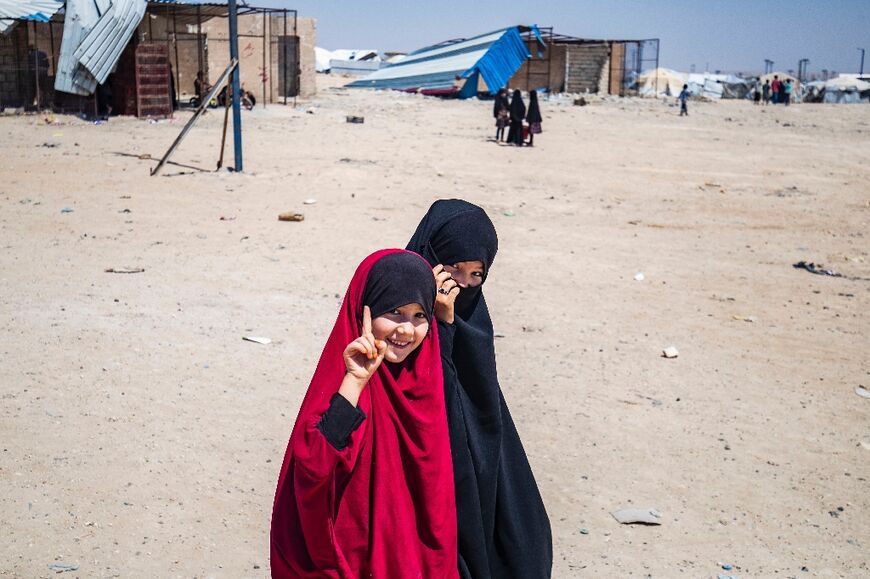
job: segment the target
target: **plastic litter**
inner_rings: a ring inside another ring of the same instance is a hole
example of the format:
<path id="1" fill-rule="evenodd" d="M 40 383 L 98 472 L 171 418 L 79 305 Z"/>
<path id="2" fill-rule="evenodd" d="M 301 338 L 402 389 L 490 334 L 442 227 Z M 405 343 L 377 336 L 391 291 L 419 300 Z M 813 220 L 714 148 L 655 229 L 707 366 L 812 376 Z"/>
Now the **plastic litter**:
<path id="1" fill-rule="evenodd" d="M 634 279 L 637 281 L 642 281 L 645 279 L 645 275 L 641 272 L 639 272 L 634 275 Z"/>
<path id="2" fill-rule="evenodd" d="M 610 514 L 621 524 L 634 524 L 657 525 L 661 525 L 661 513 L 653 508 L 642 509 L 629 508 L 617 510 Z"/>
<path id="3" fill-rule="evenodd" d="M 676 347 L 670 346 L 663 350 L 662 356 L 669 359 L 676 358 L 678 357 L 679 353 Z"/>
<path id="4" fill-rule="evenodd" d="M 278 219 L 280 221 L 300 222 L 304 220 L 304 214 L 296 212 L 286 212 L 279 214 Z"/>
<path id="5" fill-rule="evenodd" d="M 304 206 L 305 205 L 312 205 L 317 203 L 317 199 L 311 198 L 309 198 L 303 201 Z"/>
<path id="6" fill-rule="evenodd" d="M 868 390 L 862 386 L 859 386 L 855 388 L 855 393 L 860 396 L 866 398 L 870 398 L 870 390 Z"/>
<path id="7" fill-rule="evenodd" d="M 66 214 L 74 212 L 74 209 L 69 207 L 65 207 L 61 209 L 60 213 L 62 214 Z"/>
<path id="8" fill-rule="evenodd" d="M 59 573 L 74 571 L 78 571 L 80 565 L 74 564 L 53 563 L 48 565 L 49 570 Z"/>
<path id="9" fill-rule="evenodd" d="M 260 344 L 267 345 L 273 341 L 271 339 L 266 337 L 250 336 L 243 336 L 243 340 L 252 342 Z"/>

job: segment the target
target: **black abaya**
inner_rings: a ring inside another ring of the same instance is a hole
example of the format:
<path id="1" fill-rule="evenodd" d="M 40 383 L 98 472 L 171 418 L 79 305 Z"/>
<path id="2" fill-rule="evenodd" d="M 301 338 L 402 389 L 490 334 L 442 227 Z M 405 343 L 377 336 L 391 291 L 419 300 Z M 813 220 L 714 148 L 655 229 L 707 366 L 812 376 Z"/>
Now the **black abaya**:
<path id="1" fill-rule="evenodd" d="M 481 287 L 462 289 L 457 299 L 454 325 L 438 321 L 444 373 L 445 396 L 455 479 L 458 527 L 459 571 L 462 579 L 548 579 L 552 574 L 552 538 L 549 520 L 526 455 L 498 383 L 492 324 Z M 437 200 L 430 208 L 408 245 L 408 249 L 419 253 L 432 265 L 478 260 L 484 263 L 484 282 L 497 250 L 497 237 L 492 223 L 481 208 L 461 200 Z"/>
<path id="2" fill-rule="evenodd" d="M 523 141 L 523 134 L 522 125 L 526 112 L 526 108 L 521 95 L 521 93 L 518 89 L 513 92 L 510 105 L 510 126 L 508 136 L 508 142 L 518 145 L 522 145 Z"/>

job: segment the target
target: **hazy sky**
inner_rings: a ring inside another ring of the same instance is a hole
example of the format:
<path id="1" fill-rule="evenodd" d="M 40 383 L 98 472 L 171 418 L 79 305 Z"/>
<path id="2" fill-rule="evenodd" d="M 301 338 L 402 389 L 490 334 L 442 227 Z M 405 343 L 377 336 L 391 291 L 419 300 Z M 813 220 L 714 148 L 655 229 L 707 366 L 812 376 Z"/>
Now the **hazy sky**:
<path id="1" fill-rule="evenodd" d="M 444 0 L 421 2 L 381 0 L 247 0 L 253 6 L 297 8 L 301 17 L 317 18 L 317 45 L 326 48 L 364 48 L 407 51 L 446 39 L 471 36 L 515 24 L 535 24 L 554 27 L 556 32 L 580 37 L 626 39 L 661 38 L 660 64 L 666 67 L 687 71 L 692 64 L 701 72 L 709 64 L 709 70 L 761 71 L 765 57 L 774 60 L 776 70 L 797 69 L 798 59 L 808 58 L 810 73 L 825 69 L 857 73 L 860 61 L 858 46 L 870 50 L 870 0 L 549 0 L 544 2 L 505 0 Z M 869 53 L 865 59 L 865 72 L 870 70 Z"/>

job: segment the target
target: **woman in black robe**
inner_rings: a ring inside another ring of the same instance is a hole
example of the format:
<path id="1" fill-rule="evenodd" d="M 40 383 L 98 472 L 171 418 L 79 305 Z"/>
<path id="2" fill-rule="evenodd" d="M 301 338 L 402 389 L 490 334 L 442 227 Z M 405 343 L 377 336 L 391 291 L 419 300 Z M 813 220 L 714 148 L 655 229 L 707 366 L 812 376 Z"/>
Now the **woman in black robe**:
<path id="1" fill-rule="evenodd" d="M 528 110 L 526 114 L 526 120 L 529 124 L 529 137 L 528 146 L 533 146 L 534 135 L 541 132 L 542 128 L 541 126 L 542 120 L 536 91 L 532 90 L 530 93 L 530 100 Z"/>
<path id="2" fill-rule="evenodd" d="M 522 147 L 523 141 L 523 122 L 526 112 L 526 108 L 522 98 L 520 90 L 516 89 L 513 93 L 510 105 L 510 123 L 508 135 L 508 142 Z"/>
<path id="3" fill-rule="evenodd" d="M 494 226 L 483 209 L 465 201 L 452 199 L 436 201 L 421 221 L 407 248 L 420 254 L 433 266 L 439 290 L 436 313 L 444 375 L 445 398 L 453 461 L 458 525 L 459 574 L 462 579 L 549 579 L 552 567 L 552 539 L 549 519 L 525 452 L 501 391 L 497 377 L 493 329 L 482 288 L 497 251 L 498 240 Z"/>

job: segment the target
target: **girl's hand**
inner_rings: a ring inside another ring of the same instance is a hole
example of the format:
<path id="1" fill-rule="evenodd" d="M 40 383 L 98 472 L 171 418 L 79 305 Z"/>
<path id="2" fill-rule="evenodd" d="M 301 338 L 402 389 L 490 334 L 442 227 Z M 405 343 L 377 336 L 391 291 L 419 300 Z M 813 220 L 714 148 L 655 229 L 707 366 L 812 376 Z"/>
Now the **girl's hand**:
<path id="1" fill-rule="evenodd" d="M 438 320 L 452 324 L 454 320 L 455 301 L 460 292 L 460 288 L 449 272 L 445 271 L 443 264 L 438 264 L 433 269 L 433 273 L 435 277 L 437 289 L 435 307 L 435 315 Z"/>
<path id="2" fill-rule="evenodd" d="M 383 360 L 388 346 L 385 341 L 375 339 L 372 332 L 371 312 L 369 306 L 364 306 L 362 335 L 347 346 L 343 353 L 347 377 L 352 377 L 357 384 L 361 391 Z"/>

